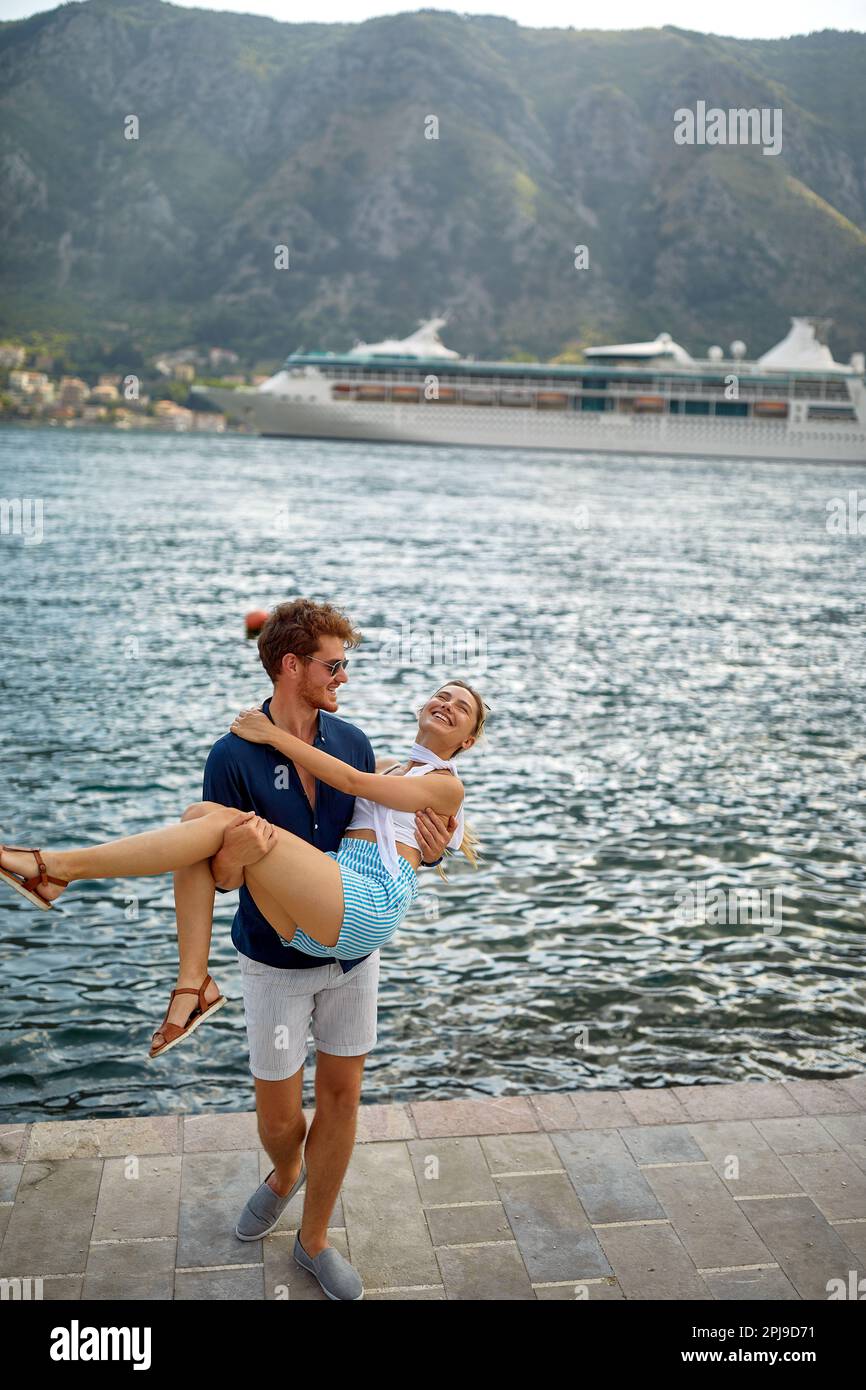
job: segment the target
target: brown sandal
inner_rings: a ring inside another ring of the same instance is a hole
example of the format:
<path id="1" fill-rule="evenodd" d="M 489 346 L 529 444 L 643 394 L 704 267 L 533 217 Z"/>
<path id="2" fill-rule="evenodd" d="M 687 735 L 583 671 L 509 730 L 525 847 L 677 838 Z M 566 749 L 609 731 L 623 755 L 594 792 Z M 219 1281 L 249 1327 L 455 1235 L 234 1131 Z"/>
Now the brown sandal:
<path id="1" fill-rule="evenodd" d="M 204 998 L 205 990 L 212 977 L 208 974 L 199 988 L 177 988 L 172 990 L 168 1008 L 161 1026 L 153 1035 L 149 1057 L 153 1058 L 168 1050 L 193 1031 L 206 1019 L 222 1007 L 226 1002 L 226 997 L 220 994 L 217 999 L 208 1004 Z M 168 1022 L 168 1014 L 175 996 L 184 993 L 198 996 L 198 1002 L 183 1027 Z M 159 1038 L 164 1039 L 157 1044 Z"/>
<path id="2" fill-rule="evenodd" d="M 63 887 L 68 886 L 68 881 L 49 876 L 39 849 L 7 845 L 0 845 L 0 853 L 7 852 L 29 853 L 33 855 L 39 870 L 38 874 L 28 879 L 0 866 L 0 875 L 18 892 L 32 903 L 44 910 L 54 910 L 56 905 L 53 901 L 49 901 L 36 892 L 37 886 L 52 884 Z M 63 911 L 59 906 L 56 910 Z"/>

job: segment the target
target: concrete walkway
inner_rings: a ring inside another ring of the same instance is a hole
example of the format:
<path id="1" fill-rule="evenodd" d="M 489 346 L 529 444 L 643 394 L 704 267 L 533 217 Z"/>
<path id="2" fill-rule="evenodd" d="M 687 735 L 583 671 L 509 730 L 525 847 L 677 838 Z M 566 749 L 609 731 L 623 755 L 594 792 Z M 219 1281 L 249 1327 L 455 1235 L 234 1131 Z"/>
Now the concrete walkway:
<path id="1" fill-rule="evenodd" d="M 746 1083 L 362 1106 L 355 1149 L 328 1238 L 359 1269 L 368 1299 L 534 1300 L 573 1299 L 828 1300 L 828 1281 L 866 1275 L 866 1079 L 866 1072 L 839 1081 Z M 232 1232 L 243 1203 L 272 1166 L 258 1144 L 254 1114 L 231 1113 L 0 1126 L 0 1277 L 41 1278 L 44 1299 L 324 1299 L 316 1279 L 293 1263 L 292 1248 L 302 1211 L 303 1189 L 284 1212 L 278 1228 L 261 1242 L 241 1243 Z"/>

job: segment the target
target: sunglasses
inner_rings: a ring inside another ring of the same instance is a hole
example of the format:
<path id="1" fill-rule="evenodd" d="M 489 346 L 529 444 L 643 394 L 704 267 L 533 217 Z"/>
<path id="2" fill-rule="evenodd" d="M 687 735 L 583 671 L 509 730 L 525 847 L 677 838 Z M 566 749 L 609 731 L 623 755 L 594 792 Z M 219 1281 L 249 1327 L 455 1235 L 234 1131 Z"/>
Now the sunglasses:
<path id="1" fill-rule="evenodd" d="M 305 658 L 307 661 L 316 661 L 326 666 L 333 678 L 340 670 L 346 670 L 349 660 L 345 658 L 329 662 L 319 658 L 310 656 Z"/>

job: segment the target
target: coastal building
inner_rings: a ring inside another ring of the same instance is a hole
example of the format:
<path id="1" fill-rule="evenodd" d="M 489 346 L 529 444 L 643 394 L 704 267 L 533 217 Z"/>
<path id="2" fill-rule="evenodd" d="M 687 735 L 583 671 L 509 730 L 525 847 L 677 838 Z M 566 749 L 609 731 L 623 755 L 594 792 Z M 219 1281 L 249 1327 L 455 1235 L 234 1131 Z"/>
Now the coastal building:
<path id="1" fill-rule="evenodd" d="M 227 423 L 225 414 L 205 411 L 194 411 L 192 429 L 197 432 L 216 433 L 225 432 Z"/>
<path id="2" fill-rule="evenodd" d="M 90 388 L 84 380 L 75 377 L 63 376 L 60 381 L 58 398 L 60 405 L 79 409 L 90 398 Z"/>
<path id="3" fill-rule="evenodd" d="M 11 393 L 23 396 L 43 395 L 49 391 L 53 392 L 53 386 L 47 374 L 40 371 L 20 369 L 10 371 L 9 378 L 9 388 Z"/>
<path id="4" fill-rule="evenodd" d="M 193 429 L 194 412 L 181 406 L 169 400 L 155 402 L 154 415 L 161 426 L 180 431 Z"/>
<path id="5" fill-rule="evenodd" d="M 26 349 L 22 346 L 16 344 L 4 343 L 0 343 L 0 368 L 17 368 L 22 366 L 26 358 Z"/>
<path id="6" fill-rule="evenodd" d="M 90 399 L 95 402 L 110 404 L 118 401 L 120 397 L 117 387 L 109 382 L 102 382 L 94 387 L 90 394 Z"/>

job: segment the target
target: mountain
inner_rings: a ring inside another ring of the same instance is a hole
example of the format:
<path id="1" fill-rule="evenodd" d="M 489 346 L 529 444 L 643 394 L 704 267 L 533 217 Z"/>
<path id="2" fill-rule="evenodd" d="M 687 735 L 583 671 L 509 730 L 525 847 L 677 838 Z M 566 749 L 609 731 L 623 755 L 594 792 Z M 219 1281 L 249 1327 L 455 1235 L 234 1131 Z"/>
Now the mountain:
<path id="1" fill-rule="evenodd" d="M 402 336 L 432 312 L 448 313 L 447 343 L 463 352 L 502 356 L 520 350 L 546 357 L 575 342 L 635 340 L 666 329 L 695 353 L 740 336 L 756 354 L 783 336 L 794 312 L 830 316 L 836 357 L 866 346 L 866 131 L 861 108 L 866 79 L 866 34 L 828 31 L 779 41 L 742 41 L 674 29 L 609 32 L 525 29 L 506 19 L 424 11 L 350 24 L 287 24 L 251 16 L 180 8 L 154 0 L 88 0 L 0 26 L 1 334 L 93 334 L 116 355 L 193 344 L 232 347 L 249 360 L 278 359 L 297 346 L 345 349 L 358 337 Z M 781 154 L 766 156 L 758 145 L 680 145 L 674 139 L 676 109 L 765 107 L 783 112 Z M 289 269 L 275 269 L 275 246 L 288 246 Z M 575 269 L 575 246 L 587 246 L 588 268 Z"/>

